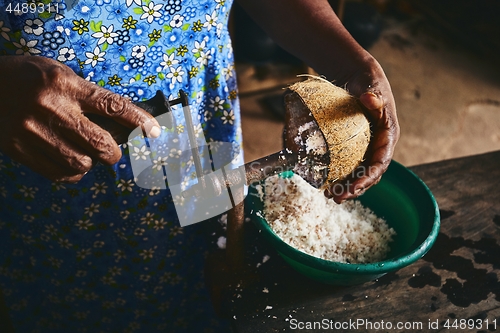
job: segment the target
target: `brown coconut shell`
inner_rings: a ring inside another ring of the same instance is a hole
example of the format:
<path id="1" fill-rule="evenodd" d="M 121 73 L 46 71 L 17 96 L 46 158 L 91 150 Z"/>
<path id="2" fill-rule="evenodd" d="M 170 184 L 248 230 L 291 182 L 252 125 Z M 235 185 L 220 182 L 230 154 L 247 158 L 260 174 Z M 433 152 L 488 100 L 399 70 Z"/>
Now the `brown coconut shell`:
<path id="1" fill-rule="evenodd" d="M 289 91 L 285 96 L 285 106 L 287 110 L 287 122 L 292 124 L 287 126 L 297 127 L 299 122 L 307 121 L 307 117 L 313 118 L 321 131 L 326 142 L 329 156 L 328 171 L 326 178 L 321 188 L 326 188 L 336 182 L 344 179 L 352 173 L 362 162 L 370 141 L 370 124 L 363 111 L 357 99 L 345 90 L 324 79 L 317 77 L 311 77 L 304 81 L 293 84 L 289 87 Z M 291 141 L 285 136 L 288 146 Z M 306 116 L 304 109 L 309 111 Z M 292 120 L 294 117 L 299 119 Z"/>

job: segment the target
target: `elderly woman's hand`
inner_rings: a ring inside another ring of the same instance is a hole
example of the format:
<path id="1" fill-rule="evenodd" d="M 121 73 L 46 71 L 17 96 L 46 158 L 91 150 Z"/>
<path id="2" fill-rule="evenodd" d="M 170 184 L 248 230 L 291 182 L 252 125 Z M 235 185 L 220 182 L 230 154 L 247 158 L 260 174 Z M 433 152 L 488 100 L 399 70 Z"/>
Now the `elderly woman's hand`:
<path id="1" fill-rule="evenodd" d="M 121 150 L 111 135 L 106 131 L 88 119 L 84 114 L 95 114 L 111 118 L 117 122 L 130 128 L 141 126 L 153 136 L 157 136 L 160 130 L 156 121 L 153 117 L 124 98 L 79 77 L 68 67 L 55 61 L 40 57 L 1 56 L 0 61 L 0 149 L 12 158 L 53 181 L 77 182 L 98 162 L 113 164 L 121 158 Z"/>

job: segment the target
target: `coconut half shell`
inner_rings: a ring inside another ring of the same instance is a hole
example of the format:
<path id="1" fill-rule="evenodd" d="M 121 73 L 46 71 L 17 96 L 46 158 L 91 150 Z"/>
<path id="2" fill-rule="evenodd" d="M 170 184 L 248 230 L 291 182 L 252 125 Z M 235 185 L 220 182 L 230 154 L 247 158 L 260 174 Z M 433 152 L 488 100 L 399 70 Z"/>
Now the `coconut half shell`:
<path id="1" fill-rule="evenodd" d="M 308 175 L 304 175 L 303 169 L 299 174 L 311 184 L 321 182 L 320 188 L 326 188 L 350 175 L 362 162 L 370 141 L 370 124 L 363 111 L 357 99 L 345 90 L 320 77 L 310 77 L 305 81 L 296 83 L 291 86 L 285 95 L 285 106 L 287 110 L 285 132 L 285 143 L 286 147 L 304 156 L 304 150 L 310 162 L 319 164 L 308 168 Z M 326 149 L 322 148 L 317 139 L 318 135 L 318 128 L 326 144 Z M 315 151 L 307 144 L 307 140 L 319 145 Z"/>

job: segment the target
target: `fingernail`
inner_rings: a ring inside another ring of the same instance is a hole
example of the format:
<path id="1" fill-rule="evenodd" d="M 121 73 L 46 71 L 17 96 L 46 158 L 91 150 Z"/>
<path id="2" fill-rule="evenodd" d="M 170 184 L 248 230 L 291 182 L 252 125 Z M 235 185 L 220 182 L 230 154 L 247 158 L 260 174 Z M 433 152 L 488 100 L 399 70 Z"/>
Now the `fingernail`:
<path id="1" fill-rule="evenodd" d="M 142 127 L 143 134 L 149 138 L 156 138 L 160 136 L 161 134 L 161 129 L 158 123 L 155 119 L 148 119 L 143 123 L 141 127 Z"/>
<path id="2" fill-rule="evenodd" d="M 161 129 L 157 126 L 153 126 L 149 132 L 148 137 L 156 138 L 160 136 L 161 132 Z"/>
<path id="3" fill-rule="evenodd" d="M 383 106 L 383 102 L 382 100 L 379 96 L 372 92 L 365 92 L 361 97 L 363 103 L 368 109 L 373 110 L 381 108 Z"/>
<path id="4" fill-rule="evenodd" d="M 359 196 L 363 194 L 365 190 L 364 188 L 358 188 L 358 190 L 357 188 L 353 194 L 356 196 Z"/>

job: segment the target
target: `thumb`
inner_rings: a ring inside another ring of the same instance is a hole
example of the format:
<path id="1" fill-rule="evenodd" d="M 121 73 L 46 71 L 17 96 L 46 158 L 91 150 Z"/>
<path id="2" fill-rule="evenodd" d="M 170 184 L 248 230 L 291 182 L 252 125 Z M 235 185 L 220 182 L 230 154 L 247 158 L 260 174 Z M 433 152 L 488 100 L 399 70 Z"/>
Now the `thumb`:
<path id="1" fill-rule="evenodd" d="M 366 108 L 370 111 L 380 110 L 384 107 L 384 102 L 381 97 L 377 96 L 375 93 L 371 92 L 366 92 L 362 94 L 361 94 L 359 98 L 359 100 L 363 105 Z"/>

